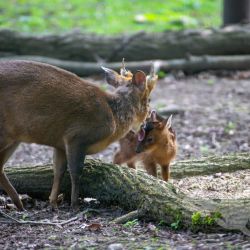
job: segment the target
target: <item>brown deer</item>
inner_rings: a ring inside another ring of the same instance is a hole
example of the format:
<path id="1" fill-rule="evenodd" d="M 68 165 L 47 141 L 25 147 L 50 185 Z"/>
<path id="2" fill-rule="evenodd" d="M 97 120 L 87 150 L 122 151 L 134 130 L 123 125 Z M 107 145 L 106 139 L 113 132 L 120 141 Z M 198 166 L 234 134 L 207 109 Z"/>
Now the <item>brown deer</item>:
<path id="1" fill-rule="evenodd" d="M 172 115 L 167 120 L 157 114 L 152 110 L 150 118 L 147 119 L 145 124 L 143 124 L 137 135 L 134 131 L 129 131 L 126 136 L 119 140 L 120 147 L 120 151 L 115 154 L 113 162 L 116 164 L 120 164 L 125 163 L 131 168 L 135 169 L 135 165 L 137 161 L 142 161 L 143 165 L 147 172 L 149 174 L 157 177 L 157 165 L 158 163 L 161 167 L 162 178 L 164 181 L 168 181 L 170 177 L 170 165 L 171 161 L 175 158 L 177 150 L 177 145 L 175 133 L 171 125 Z"/>
<path id="2" fill-rule="evenodd" d="M 79 193 L 79 179 L 86 155 L 96 153 L 104 149 L 110 144 L 125 135 L 133 125 L 141 123 L 146 117 L 148 110 L 148 97 L 156 82 L 158 76 L 153 76 L 147 81 L 146 76 L 142 71 L 138 71 L 128 79 L 112 70 L 103 67 L 108 82 L 119 87 L 113 92 L 105 92 L 93 84 L 80 78 L 72 73 L 50 65 L 36 62 L 15 60 L 0 62 L 0 184 L 10 197 L 18 209 L 23 210 L 23 205 L 15 189 L 11 184 L 4 172 L 4 164 L 14 151 L 20 142 L 41 144 L 54 147 L 54 177 L 50 200 L 51 205 L 56 208 L 60 183 L 67 166 L 71 177 L 71 207 L 76 209 Z"/>

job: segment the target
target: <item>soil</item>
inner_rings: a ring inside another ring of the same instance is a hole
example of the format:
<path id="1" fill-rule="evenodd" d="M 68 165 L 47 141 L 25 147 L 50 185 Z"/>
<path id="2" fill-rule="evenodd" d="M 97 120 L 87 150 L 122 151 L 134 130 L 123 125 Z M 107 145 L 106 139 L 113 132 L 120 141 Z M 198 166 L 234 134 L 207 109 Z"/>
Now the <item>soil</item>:
<path id="1" fill-rule="evenodd" d="M 232 152 L 250 152 L 250 89 L 249 85 L 250 71 L 243 72 L 206 72 L 193 76 L 185 76 L 181 73 L 171 74 L 159 81 L 158 85 L 152 94 L 151 107 L 163 112 L 167 109 L 179 109 L 179 114 L 174 115 L 173 126 L 177 134 L 179 148 L 177 159 L 197 158 L 203 156 L 214 154 L 220 155 Z M 115 225 L 111 223 L 113 219 L 125 213 L 118 207 L 104 207 L 95 200 L 86 201 L 82 203 L 82 213 L 77 219 L 62 226 L 54 225 L 44 225 L 16 224 L 11 220 L 2 216 L 0 218 L 0 249 L 66 249 L 70 248 L 77 249 L 242 249 L 250 249 L 250 237 L 239 233 L 209 234 L 177 231 L 151 222 L 139 221 L 131 221 L 121 225 Z M 171 180 L 180 190 L 193 197 L 212 198 L 250 198 L 250 170 L 231 173 L 217 173 L 213 175 L 190 177 L 179 180 Z M 66 202 L 61 206 L 59 212 L 51 212 L 48 202 L 32 200 L 26 204 L 27 211 L 20 213 L 4 207 L 1 211 L 16 218 L 35 221 L 45 220 L 56 223 L 73 217 Z M 39 146 L 34 144 L 22 144 L 6 165 L 41 164 L 52 162 L 52 152 L 51 148 Z M 118 144 L 113 144 L 104 151 L 91 157 L 99 158 L 110 163 Z M 8 203 L 8 199 L 3 194 L 0 198 L 0 205 Z M 107 88 L 106 84 L 100 87 Z M 97 85 L 101 82 L 96 80 Z"/>

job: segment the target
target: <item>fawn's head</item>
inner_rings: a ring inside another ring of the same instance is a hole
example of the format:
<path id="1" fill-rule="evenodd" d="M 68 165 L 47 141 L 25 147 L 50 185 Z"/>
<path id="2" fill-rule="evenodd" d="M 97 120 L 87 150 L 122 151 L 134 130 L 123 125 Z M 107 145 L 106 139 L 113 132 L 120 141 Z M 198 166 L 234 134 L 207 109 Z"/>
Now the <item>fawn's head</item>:
<path id="1" fill-rule="evenodd" d="M 172 123 L 172 114 L 169 118 L 165 119 L 157 114 L 156 113 L 155 111 L 152 111 L 150 116 L 146 121 L 146 123 L 142 125 L 140 130 L 138 134 L 138 141 L 136 149 L 136 153 L 140 153 L 144 151 L 151 151 L 157 148 L 157 147 L 166 146 L 170 143 L 171 144 L 175 144 L 176 138 L 175 132 L 172 128 L 171 121 Z"/>

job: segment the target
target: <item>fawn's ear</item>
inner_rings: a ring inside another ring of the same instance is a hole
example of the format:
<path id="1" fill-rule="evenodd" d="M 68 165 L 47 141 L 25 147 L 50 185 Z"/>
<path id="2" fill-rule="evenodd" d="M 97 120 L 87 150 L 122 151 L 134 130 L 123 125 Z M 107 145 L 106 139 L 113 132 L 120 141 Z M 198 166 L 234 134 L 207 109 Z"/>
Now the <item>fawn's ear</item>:
<path id="1" fill-rule="evenodd" d="M 105 72 L 105 76 L 107 83 L 113 86 L 113 87 L 117 87 L 119 86 L 119 82 L 120 78 L 119 74 L 113 70 L 105 67 L 101 67 L 104 71 Z"/>
<path id="2" fill-rule="evenodd" d="M 172 113 L 167 120 L 166 125 L 167 128 L 170 129 L 172 125 Z"/>
<path id="3" fill-rule="evenodd" d="M 156 116 L 157 117 L 156 111 L 154 110 L 152 110 L 150 114 L 150 119 L 152 122 L 156 122 L 157 120 Z"/>
<path id="4" fill-rule="evenodd" d="M 159 129 L 164 129 L 165 127 L 169 129 L 171 128 L 172 122 L 172 115 L 170 115 L 168 119 L 163 119 L 163 120 L 156 123 L 155 122 L 155 127 Z"/>
<path id="5" fill-rule="evenodd" d="M 139 71 L 139 69 L 133 76 L 132 83 L 138 87 L 141 91 L 144 91 L 146 87 L 146 76 L 144 72 L 143 71 Z"/>
<path id="6" fill-rule="evenodd" d="M 163 122 L 165 120 L 164 117 L 160 116 L 156 111 L 157 110 L 151 110 L 150 115 L 150 117 L 148 119 L 153 122 Z"/>

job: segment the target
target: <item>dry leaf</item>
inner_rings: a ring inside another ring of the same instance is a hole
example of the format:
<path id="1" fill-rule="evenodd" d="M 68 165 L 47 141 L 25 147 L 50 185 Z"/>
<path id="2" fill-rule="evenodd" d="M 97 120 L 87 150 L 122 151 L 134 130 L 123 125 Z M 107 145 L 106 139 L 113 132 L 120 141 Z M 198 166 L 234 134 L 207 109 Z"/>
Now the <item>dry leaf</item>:
<path id="1" fill-rule="evenodd" d="M 101 224 L 97 223 L 93 223 L 89 225 L 88 228 L 90 231 L 100 231 L 101 229 Z"/>

